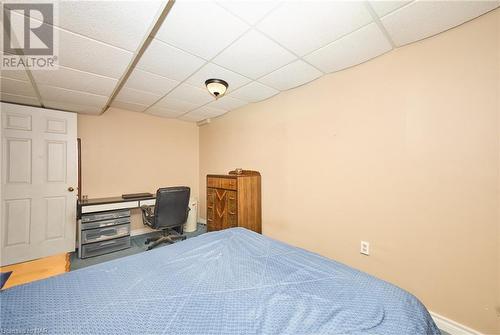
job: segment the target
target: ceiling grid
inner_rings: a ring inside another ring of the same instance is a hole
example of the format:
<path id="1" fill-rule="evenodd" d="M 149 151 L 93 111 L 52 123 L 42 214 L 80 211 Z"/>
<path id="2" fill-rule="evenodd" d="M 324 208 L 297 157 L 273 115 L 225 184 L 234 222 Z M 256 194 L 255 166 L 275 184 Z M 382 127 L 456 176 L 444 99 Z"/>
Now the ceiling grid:
<path id="1" fill-rule="evenodd" d="M 256 1 L 246 0 L 194 1 L 186 0 L 156 1 L 102 1 L 89 3 L 85 1 L 60 2 L 60 19 L 54 28 L 59 34 L 59 70 L 2 71 L 0 91 L 2 101 L 25 104 L 89 114 L 102 114 L 109 106 L 192 122 L 218 116 L 247 104 L 264 100 L 281 92 L 307 83 L 324 75 L 360 64 L 399 47 L 434 35 L 464 23 L 498 7 L 499 1 L 349 1 Z M 229 88 L 225 96 L 215 101 L 204 86 L 205 79 L 219 78 L 229 82 Z"/>

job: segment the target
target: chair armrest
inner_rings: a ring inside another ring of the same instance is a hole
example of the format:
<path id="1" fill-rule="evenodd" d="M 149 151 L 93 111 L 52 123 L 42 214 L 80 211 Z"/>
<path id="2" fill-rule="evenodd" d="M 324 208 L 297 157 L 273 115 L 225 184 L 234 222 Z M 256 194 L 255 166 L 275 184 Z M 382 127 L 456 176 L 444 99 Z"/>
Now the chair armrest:
<path id="1" fill-rule="evenodd" d="M 140 207 L 142 213 L 143 223 L 148 226 L 153 227 L 154 223 L 154 211 L 153 213 L 154 206 L 150 206 L 144 205 Z"/>

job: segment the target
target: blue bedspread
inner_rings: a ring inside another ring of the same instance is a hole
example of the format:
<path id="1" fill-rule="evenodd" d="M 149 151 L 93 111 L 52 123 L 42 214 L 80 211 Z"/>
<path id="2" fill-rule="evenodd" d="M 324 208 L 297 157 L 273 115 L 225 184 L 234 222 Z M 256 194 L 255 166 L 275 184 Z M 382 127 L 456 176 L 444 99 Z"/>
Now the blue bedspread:
<path id="1" fill-rule="evenodd" d="M 5 290 L 0 295 L 1 320 L 0 333 L 87 334 L 385 334 L 440 334 L 427 310 L 414 296 L 399 288 L 342 264 L 301 249 L 282 243 L 241 228 L 235 228 L 218 232 L 210 233 L 165 247 L 89 267 L 58 276 Z"/>

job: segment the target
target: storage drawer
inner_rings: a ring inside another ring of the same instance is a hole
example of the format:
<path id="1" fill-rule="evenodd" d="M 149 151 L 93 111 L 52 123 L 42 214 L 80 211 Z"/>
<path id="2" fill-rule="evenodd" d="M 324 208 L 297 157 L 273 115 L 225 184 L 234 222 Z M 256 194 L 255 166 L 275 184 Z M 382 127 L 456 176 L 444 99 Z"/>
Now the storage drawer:
<path id="1" fill-rule="evenodd" d="M 130 224 L 123 224 L 114 226 L 101 228 L 86 230 L 82 231 L 81 236 L 81 243 L 89 243 L 107 240 L 112 239 L 119 237 L 128 236 L 130 233 Z"/>
<path id="2" fill-rule="evenodd" d="M 130 217 L 122 217 L 124 218 L 120 218 L 111 220 L 97 221 L 85 223 L 82 222 L 81 230 L 82 229 L 83 230 L 99 228 L 123 224 L 129 224 L 130 222 Z"/>
<path id="3" fill-rule="evenodd" d="M 123 209 L 135 208 L 139 207 L 139 201 L 135 200 L 137 201 L 133 201 L 119 202 L 102 204 L 94 205 L 82 205 L 81 210 L 82 213 L 93 213 L 107 211 L 113 211 Z"/>
<path id="4" fill-rule="evenodd" d="M 105 212 L 90 214 L 84 214 L 81 219 L 83 224 L 84 223 L 98 221 L 108 220 L 125 217 L 130 217 L 130 210 L 121 210 L 117 211 L 113 211 Z"/>
<path id="5" fill-rule="evenodd" d="M 207 180 L 207 187 L 218 188 L 233 190 L 237 190 L 237 182 L 236 178 L 226 178 L 208 177 Z"/>
<path id="6" fill-rule="evenodd" d="M 126 236 L 121 238 L 89 244 L 82 246 L 81 258 L 86 258 L 100 255 L 128 248 L 130 247 L 130 237 Z"/>

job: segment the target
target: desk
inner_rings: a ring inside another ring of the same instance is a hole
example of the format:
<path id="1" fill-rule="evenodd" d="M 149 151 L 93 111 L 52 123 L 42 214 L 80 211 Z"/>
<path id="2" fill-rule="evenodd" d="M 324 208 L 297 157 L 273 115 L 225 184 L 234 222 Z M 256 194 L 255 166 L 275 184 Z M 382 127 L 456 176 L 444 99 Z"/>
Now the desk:
<path id="1" fill-rule="evenodd" d="M 78 203 L 78 217 L 80 218 L 82 214 L 98 212 L 114 210 L 122 209 L 126 209 L 139 208 L 144 205 L 150 206 L 155 204 L 155 196 L 154 196 L 136 198 L 124 199 L 121 196 L 117 197 L 95 198 L 94 199 L 80 200 Z"/>

